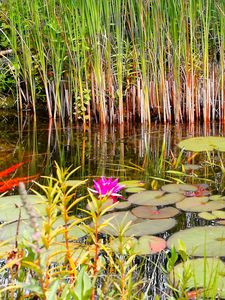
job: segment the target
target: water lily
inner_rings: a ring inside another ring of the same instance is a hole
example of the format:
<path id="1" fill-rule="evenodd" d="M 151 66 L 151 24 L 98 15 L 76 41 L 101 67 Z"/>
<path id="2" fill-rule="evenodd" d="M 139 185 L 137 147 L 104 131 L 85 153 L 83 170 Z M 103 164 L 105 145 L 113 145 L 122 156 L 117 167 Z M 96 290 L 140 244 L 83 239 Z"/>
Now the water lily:
<path id="1" fill-rule="evenodd" d="M 108 179 L 104 176 L 103 176 L 98 180 L 93 180 L 94 184 L 94 189 L 90 189 L 93 193 L 97 194 L 101 197 L 105 197 L 106 196 L 110 197 L 115 201 L 117 201 L 117 198 L 120 198 L 124 199 L 122 195 L 117 193 L 120 191 L 126 186 L 118 183 L 118 180 L 120 179 L 117 178 L 113 180 L 112 177 L 108 178 Z"/>

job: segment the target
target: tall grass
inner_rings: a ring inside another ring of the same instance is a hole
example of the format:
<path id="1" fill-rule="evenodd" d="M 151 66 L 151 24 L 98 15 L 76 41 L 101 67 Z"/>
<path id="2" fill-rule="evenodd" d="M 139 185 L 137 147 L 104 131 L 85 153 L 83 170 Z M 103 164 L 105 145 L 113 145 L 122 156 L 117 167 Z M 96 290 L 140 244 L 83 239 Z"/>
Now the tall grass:
<path id="1" fill-rule="evenodd" d="M 46 1 L 38 0 L 29 1 L 19 0 L 9 0 L 4 3 L 8 13 L 0 15 L 10 26 L 12 32 L 8 35 L 13 53 L 12 63 L 17 80 L 18 96 L 18 108 L 21 112 L 26 107 L 31 107 L 35 113 L 40 100 L 46 105 L 49 117 L 60 118 L 64 121 L 68 119 L 73 122 L 94 120 L 103 124 L 139 120 L 142 124 L 156 119 L 165 122 L 179 122 L 186 121 L 192 123 L 198 120 L 206 122 L 217 119 L 225 122 L 224 87 L 224 58 L 225 18 L 224 13 L 225 1 L 199 0 L 179 0 L 173 1 L 153 0 L 87 0 L 67 1 L 55 0 Z"/>

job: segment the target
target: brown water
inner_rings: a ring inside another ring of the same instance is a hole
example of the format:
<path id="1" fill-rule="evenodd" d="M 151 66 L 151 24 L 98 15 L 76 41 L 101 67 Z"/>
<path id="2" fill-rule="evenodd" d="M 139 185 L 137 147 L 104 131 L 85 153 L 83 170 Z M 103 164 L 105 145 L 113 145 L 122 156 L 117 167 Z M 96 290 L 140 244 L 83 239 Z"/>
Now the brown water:
<path id="1" fill-rule="evenodd" d="M 164 158 L 171 158 L 173 154 L 176 158 L 179 152 L 177 145 L 181 139 L 196 136 L 219 135 L 223 136 L 225 131 L 223 127 L 216 124 L 211 124 L 207 128 L 196 124 L 191 127 L 183 125 L 168 125 L 152 124 L 150 128 L 137 124 L 136 128 L 127 126 L 126 125 L 118 127 L 111 126 L 103 128 L 99 127 L 88 128 L 84 131 L 82 127 L 71 127 L 69 126 L 62 128 L 61 125 L 53 122 L 47 123 L 43 121 L 37 125 L 28 118 L 18 122 L 17 118 L 9 117 L 5 117 L 0 122 L 0 169 L 4 169 L 15 163 L 22 161 L 30 161 L 19 171 L 21 175 L 35 174 L 48 175 L 51 173 L 54 160 L 64 167 L 72 165 L 73 167 L 82 166 L 76 175 L 79 178 L 104 175 L 107 176 L 117 176 L 123 179 L 128 179 L 143 178 L 143 175 L 151 175 L 151 168 L 154 170 L 161 153 L 163 141 L 165 141 L 166 148 L 163 154 Z M 139 173 L 136 169 L 129 169 L 133 164 L 146 170 Z"/>
<path id="2" fill-rule="evenodd" d="M 76 174 L 75 178 L 89 178 L 91 185 L 92 178 L 103 175 L 107 176 L 120 177 L 121 180 L 128 179 L 142 179 L 150 183 L 152 179 L 151 176 L 161 176 L 158 173 L 158 163 L 162 150 L 163 141 L 165 144 L 165 149 L 163 153 L 164 160 L 178 156 L 180 150 L 177 146 L 180 140 L 189 137 L 197 136 L 218 135 L 224 136 L 225 131 L 223 127 L 217 124 L 211 124 L 207 128 L 196 124 L 190 127 L 183 125 L 167 125 L 153 124 L 149 127 L 137 125 L 136 128 L 127 126 L 115 127 L 111 126 L 103 128 L 96 126 L 92 128 L 73 127 L 67 126 L 63 128 L 61 125 L 54 122 L 47 123 L 43 121 L 37 125 L 29 117 L 18 121 L 16 117 L 9 116 L 1 119 L 0 124 L 0 169 L 5 169 L 16 163 L 23 161 L 28 162 L 11 176 L 24 176 L 37 174 L 44 175 L 49 175 L 54 172 L 54 160 L 63 167 L 74 166 L 72 167 L 82 166 Z M 166 292 L 166 278 L 164 272 L 159 268 L 155 269 L 155 264 L 160 262 L 165 265 L 166 257 L 165 253 L 149 257 L 144 266 L 144 275 L 150 284 L 149 295 L 162 294 L 161 299 L 168 299 Z M 198 225 L 203 225 L 211 222 L 199 220 L 196 214 L 190 213 L 183 213 L 178 218 L 178 225 L 172 231 L 159 235 L 166 239 L 172 232 L 180 229 Z M 151 295 L 149 299 L 155 298 Z"/>

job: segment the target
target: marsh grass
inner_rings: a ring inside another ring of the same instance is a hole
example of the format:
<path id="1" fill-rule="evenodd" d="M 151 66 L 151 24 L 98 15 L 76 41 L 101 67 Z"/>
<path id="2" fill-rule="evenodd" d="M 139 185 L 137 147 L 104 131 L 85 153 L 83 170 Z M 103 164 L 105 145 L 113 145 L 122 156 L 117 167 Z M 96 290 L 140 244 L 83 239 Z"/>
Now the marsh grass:
<path id="1" fill-rule="evenodd" d="M 12 70 L 16 78 L 18 93 L 18 109 L 31 108 L 35 113 L 40 101 L 46 103 L 49 117 L 59 117 L 63 122 L 67 119 L 73 122 L 94 120 L 103 124 L 138 120 L 144 124 L 156 119 L 165 122 L 179 122 L 186 121 L 191 123 L 200 120 L 206 123 L 216 119 L 225 120 L 224 89 L 224 42 L 225 34 L 224 1 L 200 0 L 153 1 L 145 0 L 106 0 L 65 1 L 57 0 L 45 1 L 37 0 L 31 1 L 11 0 L 5 2 L 1 17 L 10 27 L 10 33 L 6 32 L 13 53 Z"/>

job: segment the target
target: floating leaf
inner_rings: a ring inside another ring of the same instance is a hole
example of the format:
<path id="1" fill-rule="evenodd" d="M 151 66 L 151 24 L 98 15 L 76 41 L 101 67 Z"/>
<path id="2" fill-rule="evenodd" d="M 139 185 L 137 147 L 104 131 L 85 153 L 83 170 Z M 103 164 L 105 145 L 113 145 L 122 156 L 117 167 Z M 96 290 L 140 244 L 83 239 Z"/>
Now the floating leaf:
<path id="1" fill-rule="evenodd" d="M 128 193 L 137 193 L 145 191 L 146 189 L 142 187 L 130 187 L 126 189 L 125 192 Z"/>
<path id="2" fill-rule="evenodd" d="M 217 150 L 223 152 L 225 151 L 225 138 L 223 137 L 208 136 L 206 137 L 195 137 L 187 139 L 184 140 L 179 143 L 178 146 L 183 149 L 183 148 L 187 151 L 192 151 L 196 152 L 209 151 Z"/>
<path id="3" fill-rule="evenodd" d="M 154 200 L 159 198 L 165 193 L 162 191 L 145 191 L 140 193 L 134 194 L 128 197 L 128 201 L 133 204 L 142 205 L 154 205 L 149 203 L 152 200 Z"/>
<path id="4" fill-rule="evenodd" d="M 178 251 L 179 248 L 179 243 L 180 239 L 186 246 L 186 251 L 188 255 L 197 256 L 225 256 L 225 227 L 221 226 L 202 226 L 200 227 L 196 227 L 188 229 L 182 230 L 174 234 L 168 239 L 167 244 L 168 247 L 171 248 L 174 246 Z"/>
<path id="5" fill-rule="evenodd" d="M 127 180 L 129 181 L 125 181 L 119 182 L 120 184 L 125 186 L 125 188 L 134 187 L 144 187 L 145 185 L 145 183 L 140 181 L 141 180 Z"/>
<path id="6" fill-rule="evenodd" d="M 170 218 L 171 219 L 153 220 L 147 220 L 137 219 L 134 215 L 129 212 L 117 212 L 111 213 L 102 217 L 100 221 L 100 225 L 101 224 L 106 221 L 113 216 L 114 218 L 108 222 L 109 224 L 101 228 L 101 232 L 112 235 L 118 236 L 121 229 L 125 227 L 128 222 L 130 222 L 129 228 L 125 231 L 124 236 L 139 236 L 157 234 L 168 230 L 175 226 L 176 222 L 174 219 Z"/>
<path id="7" fill-rule="evenodd" d="M 128 201 L 117 201 L 115 205 L 115 209 L 116 209 L 120 210 L 129 208 L 131 205 Z"/>
<path id="8" fill-rule="evenodd" d="M 21 219 L 25 219 L 29 218 L 29 215 L 24 207 L 18 207 L 14 205 L 9 205 L 0 205 L 0 221 L 3 222 L 12 222 L 18 220 L 19 217 L 21 217 Z M 42 217 L 40 216 L 46 215 L 46 205 L 44 204 L 38 203 L 40 204 L 35 204 L 33 207 L 33 209 L 37 217 Z"/>
<path id="9" fill-rule="evenodd" d="M 225 200 L 225 196 L 219 195 L 211 195 L 209 198 L 209 199 L 214 201 L 221 200 Z"/>
<path id="10" fill-rule="evenodd" d="M 216 211 L 212 211 L 212 213 L 215 217 L 217 219 L 225 219 L 225 211 L 215 210 Z"/>
<path id="11" fill-rule="evenodd" d="M 134 194 L 129 197 L 128 196 L 128 201 L 132 203 L 132 204 L 143 205 L 157 206 L 168 205 L 173 204 L 184 199 L 184 196 L 178 193 L 164 194 L 164 192 L 162 191 L 146 191 L 140 193 Z"/>
<path id="12" fill-rule="evenodd" d="M 13 195 L 15 196 L 5 196 L 0 198 L 0 221 L 9 222 L 10 222 L 14 221 L 18 219 L 20 214 L 20 209 L 21 211 L 21 219 L 25 219 L 29 217 L 28 213 L 27 213 L 26 209 L 24 209 L 21 199 L 22 198 L 18 195 Z M 46 214 L 46 206 L 45 204 L 47 200 L 44 196 L 34 195 L 27 195 L 27 202 L 31 203 L 33 208 L 36 213 L 38 217 L 42 216 Z"/>
<path id="13" fill-rule="evenodd" d="M 164 192 L 173 193 L 182 193 L 190 191 L 194 191 L 193 192 L 198 190 L 198 187 L 196 185 L 186 184 L 167 184 L 161 187 L 161 188 Z"/>
<path id="14" fill-rule="evenodd" d="M 139 206 L 132 209 L 132 212 L 136 217 L 146 219 L 163 219 L 170 218 L 176 216 L 179 212 L 180 211 L 175 208 L 170 206 L 162 208 L 163 209 L 157 209 L 157 207 L 149 206 Z"/>
<path id="15" fill-rule="evenodd" d="M 185 199 L 177 203 L 176 202 L 176 207 L 184 211 L 196 212 L 200 212 L 211 211 L 220 209 L 225 208 L 225 201 L 209 201 L 209 197 L 188 197 L 190 198 L 185 198 Z"/>
<path id="16" fill-rule="evenodd" d="M 137 255 L 149 255 L 161 252 L 163 250 L 166 248 L 166 242 L 164 239 L 154 236 L 143 236 L 138 239 L 137 239 L 133 237 L 125 237 L 121 246 L 121 241 L 118 239 L 114 239 L 111 244 L 113 251 L 118 252 L 125 254 L 126 254 L 127 250 L 131 250 L 131 252 Z"/>
<path id="17" fill-rule="evenodd" d="M 5 196 L 0 198 L 0 205 L 3 204 L 9 205 L 13 205 L 22 206 L 22 203 L 20 195 L 15 195 L 11 196 Z M 29 194 L 26 198 L 28 203 L 29 202 L 33 204 L 40 203 L 45 203 L 47 200 L 45 196 L 33 195 Z"/>
<path id="18" fill-rule="evenodd" d="M 148 255 L 158 253 L 165 249 L 166 247 L 166 242 L 164 239 L 154 236 L 143 236 L 139 238 L 138 242 L 135 246 L 134 250 L 136 254 L 141 255 Z"/>
<path id="19" fill-rule="evenodd" d="M 3 241 L 10 240 L 10 242 L 14 242 L 16 237 L 18 222 L 17 223 L 16 221 L 9 224 L 7 223 L 3 224 L 1 228 L 0 229 L 0 241 Z M 34 233 L 34 229 L 30 226 L 29 220 L 20 220 L 18 235 L 18 241 L 21 241 L 22 238 L 28 239 L 30 242 L 32 234 Z M 81 225 L 77 225 L 72 227 L 69 229 L 69 236 L 70 240 L 75 240 L 84 236 L 87 234 Z M 53 224 L 52 229 L 55 229 L 60 226 L 63 228 L 64 224 L 63 218 L 61 216 L 57 218 L 55 223 Z M 64 234 L 62 229 L 62 232 L 58 234 L 55 238 L 55 241 L 60 242 L 64 241 Z M 41 228 L 43 221 L 44 220 L 40 218 L 38 219 L 37 220 L 38 224 L 41 230 Z M 73 221 L 73 219 L 70 220 Z"/>
<path id="20" fill-rule="evenodd" d="M 201 296 L 201 290 L 204 296 L 203 298 L 212 299 L 221 299 L 225 297 L 225 278 L 224 273 L 225 265 L 220 259 L 214 258 L 199 258 L 188 261 L 180 263 L 176 265 L 169 275 L 171 281 L 177 289 L 181 290 L 183 288 L 182 285 L 185 279 L 185 284 L 187 289 L 190 290 L 195 289 L 201 289 L 197 291 L 200 300 Z"/>
<path id="21" fill-rule="evenodd" d="M 206 212 L 202 212 L 198 214 L 198 218 L 199 217 L 206 220 L 215 220 L 216 217 L 211 213 Z"/>

